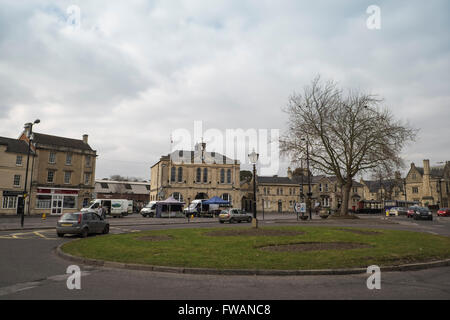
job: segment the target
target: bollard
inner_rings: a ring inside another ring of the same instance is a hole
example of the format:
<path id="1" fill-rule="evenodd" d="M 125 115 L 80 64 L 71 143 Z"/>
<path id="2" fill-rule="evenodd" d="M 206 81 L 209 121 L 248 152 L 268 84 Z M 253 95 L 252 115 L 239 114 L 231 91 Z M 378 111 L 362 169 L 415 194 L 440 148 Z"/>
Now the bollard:
<path id="1" fill-rule="evenodd" d="M 42 220 L 46 220 L 46 213 L 43 213 L 42 216 Z"/>

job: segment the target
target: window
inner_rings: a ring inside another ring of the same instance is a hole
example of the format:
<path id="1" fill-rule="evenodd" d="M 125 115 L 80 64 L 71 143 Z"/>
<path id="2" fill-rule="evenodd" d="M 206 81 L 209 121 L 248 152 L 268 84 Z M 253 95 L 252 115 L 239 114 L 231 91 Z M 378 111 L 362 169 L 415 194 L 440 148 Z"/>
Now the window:
<path id="1" fill-rule="evenodd" d="M 176 169 L 175 167 L 171 167 L 171 179 L 170 177 L 171 182 L 175 182 L 176 180 Z"/>
<path id="2" fill-rule="evenodd" d="M 412 193 L 419 193 L 418 187 L 412 187 Z"/>
<path id="3" fill-rule="evenodd" d="M 199 168 L 197 168 L 196 177 L 196 182 L 199 183 L 201 182 L 201 169 Z"/>
<path id="4" fill-rule="evenodd" d="M 231 195 L 227 193 L 223 193 L 225 194 L 222 194 L 221 198 L 225 201 L 229 201 L 231 204 Z"/>
<path id="5" fill-rule="evenodd" d="M 204 168 L 203 173 L 203 182 L 206 183 L 208 182 L 208 169 L 206 168 Z"/>
<path id="6" fill-rule="evenodd" d="M 108 189 L 109 187 L 110 186 L 106 183 L 101 183 L 101 187 L 105 189 Z"/>
<path id="7" fill-rule="evenodd" d="M 325 184 L 325 192 L 328 192 L 328 184 Z"/>
<path id="8" fill-rule="evenodd" d="M 70 184 L 71 180 L 71 172 L 69 171 L 65 171 L 64 174 L 64 183 L 66 184 Z"/>
<path id="9" fill-rule="evenodd" d="M 84 184 L 86 185 L 90 184 L 91 176 L 91 174 L 89 173 L 85 173 L 84 178 L 85 178 L 84 180 Z"/>
<path id="10" fill-rule="evenodd" d="M 91 156 L 87 155 L 85 159 L 85 161 L 86 167 L 90 167 L 91 165 Z"/>
<path id="11" fill-rule="evenodd" d="M 280 194 L 283 195 L 283 188 L 280 188 Z"/>
<path id="12" fill-rule="evenodd" d="M 146 188 L 149 192 L 150 190 L 150 185 L 146 185 Z"/>
<path id="13" fill-rule="evenodd" d="M 16 165 L 18 166 L 22 166 L 22 163 L 23 159 L 22 155 L 17 155 L 16 160 Z"/>
<path id="14" fill-rule="evenodd" d="M 132 190 L 132 188 L 130 184 L 126 184 L 124 185 L 127 190 Z"/>
<path id="15" fill-rule="evenodd" d="M 56 163 L 56 153 L 54 152 L 50 152 L 49 157 L 49 163 L 54 164 Z"/>
<path id="16" fill-rule="evenodd" d="M 231 183 L 231 169 L 228 169 L 227 172 L 227 183 Z"/>
<path id="17" fill-rule="evenodd" d="M 72 155 L 71 153 L 67 153 L 66 156 L 66 165 L 71 165 L 72 163 Z"/>
<path id="18" fill-rule="evenodd" d="M 49 209 L 51 208 L 51 204 L 52 196 L 50 195 L 38 195 L 37 197 L 36 208 L 39 209 Z"/>
<path id="19" fill-rule="evenodd" d="M 182 182 L 183 178 L 183 169 L 184 168 L 180 167 L 178 169 L 178 182 Z"/>
<path id="20" fill-rule="evenodd" d="M 263 191 L 264 191 L 264 195 L 267 195 L 267 190 L 264 186 Z"/>
<path id="21" fill-rule="evenodd" d="M 17 206 L 17 200 L 18 198 L 14 196 L 7 196 L 3 197 L 3 209 L 15 209 Z"/>
<path id="22" fill-rule="evenodd" d="M 221 169 L 220 172 L 220 183 L 225 183 L 225 169 Z"/>
<path id="23" fill-rule="evenodd" d="M 54 181 L 55 171 L 51 170 L 48 171 L 47 182 L 49 183 L 53 183 Z"/>
<path id="24" fill-rule="evenodd" d="M 183 202 L 183 198 L 182 194 L 178 192 L 174 192 L 172 195 L 173 198 L 181 202 Z"/>
<path id="25" fill-rule="evenodd" d="M 323 191 L 322 186 L 322 184 L 319 184 L 319 191 L 322 192 Z"/>
<path id="26" fill-rule="evenodd" d="M 63 208 L 70 209 L 75 209 L 76 207 L 76 201 L 77 197 L 75 196 L 64 196 L 63 204 Z"/>
<path id="27" fill-rule="evenodd" d="M 13 183 L 15 187 L 16 187 L 20 186 L 20 180 L 21 176 L 19 175 L 14 175 L 14 179 Z"/>
<path id="28" fill-rule="evenodd" d="M 354 187 L 353 190 L 354 193 L 357 193 L 358 191 L 357 187 Z"/>

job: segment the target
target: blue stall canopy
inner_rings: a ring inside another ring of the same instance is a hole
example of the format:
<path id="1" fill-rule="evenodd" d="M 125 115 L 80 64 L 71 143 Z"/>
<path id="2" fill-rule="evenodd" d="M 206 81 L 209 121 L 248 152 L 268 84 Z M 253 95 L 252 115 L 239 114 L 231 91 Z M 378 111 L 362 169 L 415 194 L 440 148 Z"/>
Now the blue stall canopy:
<path id="1" fill-rule="evenodd" d="M 230 205 L 230 202 L 228 201 L 226 201 L 217 196 L 215 196 L 210 199 L 204 202 L 203 203 L 203 204 L 207 204 L 209 205 L 213 204 L 222 205 Z"/>

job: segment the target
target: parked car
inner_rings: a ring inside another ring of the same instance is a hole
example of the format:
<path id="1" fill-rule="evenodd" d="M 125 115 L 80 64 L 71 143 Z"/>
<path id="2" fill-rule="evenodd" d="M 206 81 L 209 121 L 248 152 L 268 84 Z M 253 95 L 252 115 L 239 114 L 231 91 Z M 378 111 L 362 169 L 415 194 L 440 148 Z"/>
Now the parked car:
<path id="1" fill-rule="evenodd" d="M 230 209 L 222 210 L 220 214 L 219 215 L 219 222 L 222 223 L 227 222 L 232 223 L 245 221 L 246 222 L 251 222 L 253 218 L 251 214 L 247 213 L 240 209 L 232 208 Z"/>
<path id="2" fill-rule="evenodd" d="M 417 206 L 412 206 L 408 208 L 407 213 L 407 218 L 411 218 L 413 217 L 415 212 L 415 208 L 419 207 Z"/>
<path id="3" fill-rule="evenodd" d="M 389 216 L 396 216 L 403 215 L 407 215 L 407 209 L 403 207 L 393 207 L 389 209 Z"/>
<path id="4" fill-rule="evenodd" d="M 58 220 L 56 228 L 57 236 L 62 237 L 66 234 L 77 234 L 82 236 L 83 238 L 88 236 L 90 234 L 109 234 L 109 224 L 106 220 L 99 216 L 96 212 L 91 211 L 89 212 L 84 212 L 66 213 Z"/>
<path id="5" fill-rule="evenodd" d="M 450 208 L 442 208 L 438 210 L 437 213 L 438 216 L 442 216 L 442 217 L 446 216 L 450 216 Z"/>
<path id="6" fill-rule="evenodd" d="M 414 207 L 414 212 L 413 216 L 414 220 L 424 219 L 429 220 L 433 220 L 432 212 L 431 212 L 429 208 L 425 207 Z"/>

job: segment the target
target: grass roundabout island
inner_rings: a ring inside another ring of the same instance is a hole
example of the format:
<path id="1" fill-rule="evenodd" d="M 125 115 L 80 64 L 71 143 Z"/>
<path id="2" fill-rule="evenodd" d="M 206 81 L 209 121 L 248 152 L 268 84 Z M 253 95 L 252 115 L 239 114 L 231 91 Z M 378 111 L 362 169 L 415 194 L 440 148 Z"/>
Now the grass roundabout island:
<path id="1" fill-rule="evenodd" d="M 288 226 L 286 227 L 262 227 L 255 229 L 248 227 L 177 229 L 152 231 L 92 237 L 66 243 L 60 248 L 64 253 L 78 257 L 130 264 L 190 268 L 272 270 L 300 270 L 365 268 L 370 265 L 391 266 L 450 259 L 450 238 L 431 234 L 408 231 L 333 227 L 306 227 Z"/>

